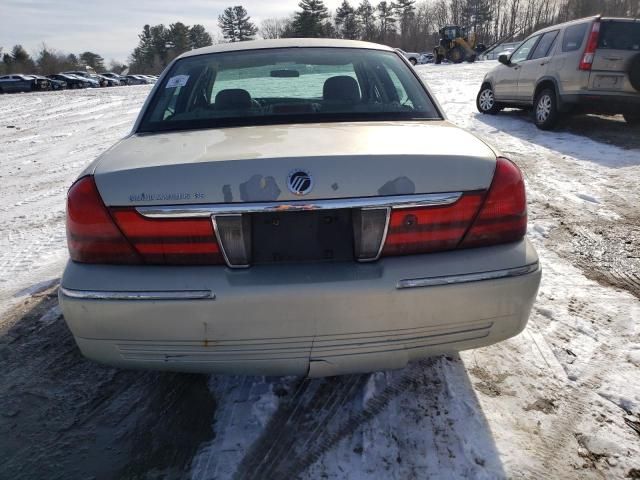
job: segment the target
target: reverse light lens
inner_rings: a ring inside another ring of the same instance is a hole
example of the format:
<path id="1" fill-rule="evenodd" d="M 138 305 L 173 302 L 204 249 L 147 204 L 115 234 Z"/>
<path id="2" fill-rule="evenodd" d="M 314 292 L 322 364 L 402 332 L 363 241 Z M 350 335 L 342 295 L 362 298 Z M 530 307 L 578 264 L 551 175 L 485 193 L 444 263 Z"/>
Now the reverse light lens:
<path id="1" fill-rule="evenodd" d="M 387 218 L 390 213 L 390 208 L 376 208 L 366 209 L 364 208 L 353 211 L 353 228 L 354 234 L 355 256 L 358 261 L 370 261 L 378 258 L 384 237 L 387 224 Z"/>
<path id="2" fill-rule="evenodd" d="M 244 268 L 249 266 L 251 261 L 251 229 L 249 217 L 241 215 L 218 215 L 213 217 L 213 223 L 222 252 L 226 260 L 227 265 L 232 268 Z"/>

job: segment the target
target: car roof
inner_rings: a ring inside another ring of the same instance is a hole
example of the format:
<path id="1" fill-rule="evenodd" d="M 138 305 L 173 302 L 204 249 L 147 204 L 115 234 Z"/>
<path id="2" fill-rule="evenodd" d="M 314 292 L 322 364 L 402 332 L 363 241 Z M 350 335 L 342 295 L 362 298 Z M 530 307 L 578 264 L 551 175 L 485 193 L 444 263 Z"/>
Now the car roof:
<path id="1" fill-rule="evenodd" d="M 190 51 L 183 54 L 177 58 L 182 58 L 206 54 L 248 50 L 255 50 L 279 48 L 325 47 L 334 48 L 348 48 L 371 49 L 389 51 L 394 51 L 391 47 L 379 44 L 368 42 L 352 40 L 332 39 L 306 38 L 288 38 L 285 39 L 259 40 L 219 44 Z"/>
<path id="2" fill-rule="evenodd" d="M 565 28 L 572 25 L 587 22 L 591 22 L 599 18 L 602 21 L 610 21 L 614 20 L 617 21 L 636 22 L 640 21 L 639 19 L 620 17 L 605 17 L 597 15 L 595 16 L 585 17 L 558 24 L 553 25 L 536 31 L 531 33 L 527 38 L 539 34 L 557 30 Z"/>

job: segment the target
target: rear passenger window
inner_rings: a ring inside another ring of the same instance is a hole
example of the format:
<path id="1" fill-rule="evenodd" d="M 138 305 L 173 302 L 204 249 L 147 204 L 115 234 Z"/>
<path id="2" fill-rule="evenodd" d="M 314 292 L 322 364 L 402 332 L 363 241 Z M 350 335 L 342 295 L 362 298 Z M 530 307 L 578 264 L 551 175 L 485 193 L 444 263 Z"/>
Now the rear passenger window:
<path id="1" fill-rule="evenodd" d="M 566 28 L 563 39 L 562 48 L 562 52 L 569 52 L 577 50 L 581 47 L 584 38 L 587 30 L 588 24 L 586 23 L 582 23 Z"/>
<path id="2" fill-rule="evenodd" d="M 531 60 L 545 57 L 549 54 L 556 38 L 558 34 L 557 29 L 556 31 L 548 32 L 544 34 L 535 49 L 530 58 Z"/>

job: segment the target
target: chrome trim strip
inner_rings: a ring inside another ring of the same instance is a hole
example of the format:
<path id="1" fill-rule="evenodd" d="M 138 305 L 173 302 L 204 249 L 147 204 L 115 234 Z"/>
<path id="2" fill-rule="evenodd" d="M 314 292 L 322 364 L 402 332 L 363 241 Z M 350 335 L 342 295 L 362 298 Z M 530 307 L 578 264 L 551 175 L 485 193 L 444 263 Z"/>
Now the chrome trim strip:
<path id="1" fill-rule="evenodd" d="M 396 209 L 454 204 L 461 197 L 462 192 L 442 193 L 370 197 L 335 199 L 328 199 L 312 201 L 306 200 L 283 202 L 246 203 L 185 205 L 157 206 L 144 206 L 136 207 L 137 212 L 146 217 L 153 218 L 173 218 L 180 217 L 185 218 L 208 217 L 215 215 L 223 215 L 249 213 L 339 209 L 346 208 L 384 208 L 388 207 Z"/>
<path id="2" fill-rule="evenodd" d="M 205 300 L 203 299 L 215 300 L 216 296 L 212 291 L 208 290 L 161 291 L 102 291 L 82 290 L 68 289 L 61 286 L 60 291 L 66 297 L 78 299 L 105 300 Z"/>
<path id="3" fill-rule="evenodd" d="M 251 264 L 232 264 L 229 259 L 226 252 L 225 247 L 221 239 L 218 226 L 217 221 L 216 215 L 211 216 L 211 221 L 212 221 L 217 243 L 219 247 L 224 259 L 226 264 L 229 268 L 236 269 L 240 269 L 249 268 Z M 228 215 L 217 215 L 220 216 L 228 216 L 241 217 L 241 214 L 235 214 L 231 215 L 227 214 Z"/>
<path id="4" fill-rule="evenodd" d="M 401 280 L 397 283 L 396 288 L 400 289 L 426 287 L 457 284 L 514 277 L 525 275 L 535 272 L 539 269 L 539 262 L 521 267 L 510 269 L 492 271 L 476 273 L 426 278 L 409 279 Z"/>

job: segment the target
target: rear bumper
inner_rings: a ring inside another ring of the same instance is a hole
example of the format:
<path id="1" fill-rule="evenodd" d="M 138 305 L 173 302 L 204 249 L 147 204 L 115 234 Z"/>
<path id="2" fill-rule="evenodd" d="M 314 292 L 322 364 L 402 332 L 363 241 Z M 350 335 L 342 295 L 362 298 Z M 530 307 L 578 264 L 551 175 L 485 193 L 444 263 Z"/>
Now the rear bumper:
<path id="1" fill-rule="evenodd" d="M 121 367 L 242 374 L 295 375 L 323 376 L 401 367 L 415 358 L 489 345 L 517 334 L 524 328 L 542 276 L 533 247 L 526 240 L 514 244 L 485 248 L 410 257 L 386 258 L 372 264 L 339 264 L 256 267 L 241 272 L 219 267 L 139 267 L 68 264 L 61 284 L 60 301 L 66 320 L 84 355 L 97 361 Z"/>
<path id="2" fill-rule="evenodd" d="M 597 114 L 615 114 L 636 113 L 640 108 L 640 91 L 636 94 L 622 94 L 618 92 L 611 93 L 601 92 L 564 95 L 562 97 L 562 104 L 565 109 L 569 109 L 575 112 Z"/>

